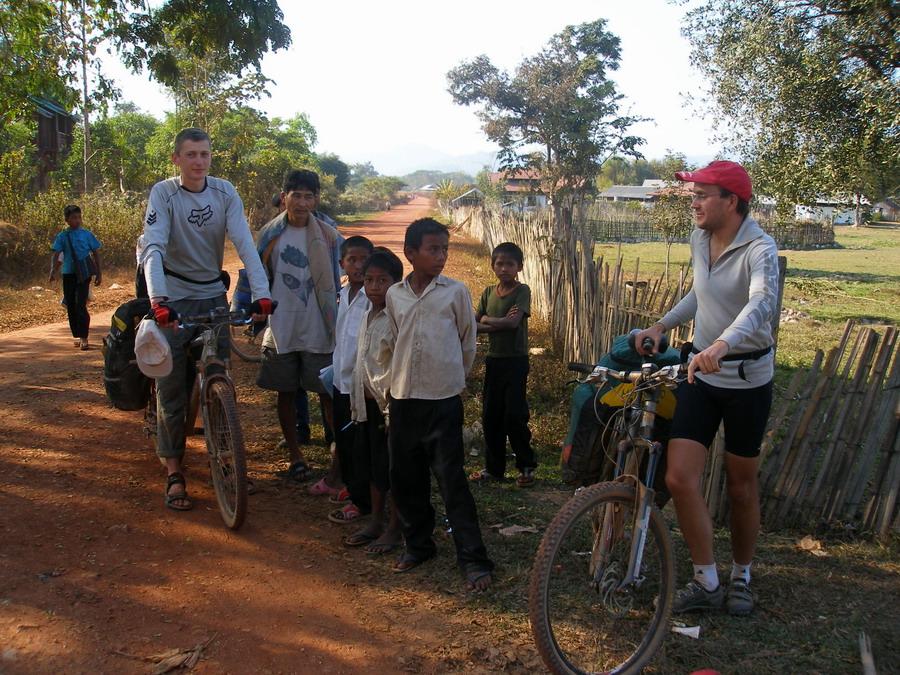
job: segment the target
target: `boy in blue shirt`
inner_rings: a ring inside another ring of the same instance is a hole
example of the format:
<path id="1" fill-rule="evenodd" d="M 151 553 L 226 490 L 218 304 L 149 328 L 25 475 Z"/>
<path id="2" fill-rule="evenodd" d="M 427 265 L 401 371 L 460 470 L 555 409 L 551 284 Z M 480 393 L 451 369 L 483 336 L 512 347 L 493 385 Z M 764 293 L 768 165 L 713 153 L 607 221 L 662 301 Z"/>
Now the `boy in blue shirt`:
<path id="1" fill-rule="evenodd" d="M 102 275 L 98 248 L 102 245 L 91 232 L 82 228 L 82 212 L 78 205 L 69 205 L 64 208 L 64 218 L 69 228 L 58 234 L 52 246 L 51 268 L 48 282 L 54 282 L 61 265 L 63 291 L 70 329 L 75 340 L 74 345 L 82 350 L 89 349 L 88 340 L 90 317 L 87 306 L 91 276 L 79 281 L 76 272 L 76 262 L 92 256 L 98 273 L 93 277 L 95 286 L 100 286 Z M 62 261 L 58 254 L 62 252 Z"/>
<path id="2" fill-rule="evenodd" d="M 515 243 L 503 242 L 493 249 L 491 265 L 499 283 L 484 289 L 476 313 L 477 331 L 489 333 L 489 347 L 485 363 L 482 418 L 486 448 L 484 469 L 469 476 L 474 482 L 503 481 L 506 464 L 506 442 L 507 436 L 520 474 L 516 482 L 519 487 L 533 486 L 536 466 L 528 423 L 530 416 L 526 394 L 529 361 L 527 328 L 531 297 L 529 287 L 518 281 L 517 276 L 523 265 L 523 252 Z"/>

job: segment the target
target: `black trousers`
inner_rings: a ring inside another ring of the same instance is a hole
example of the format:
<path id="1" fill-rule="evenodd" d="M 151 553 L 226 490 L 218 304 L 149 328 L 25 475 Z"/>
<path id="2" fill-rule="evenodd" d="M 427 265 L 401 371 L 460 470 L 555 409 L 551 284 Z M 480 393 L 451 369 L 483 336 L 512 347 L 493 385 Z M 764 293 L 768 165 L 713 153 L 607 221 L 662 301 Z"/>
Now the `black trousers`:
<path id="1" fill-rule="evenodd" d="M 77 279 L 77 274 L 62 274 L 63 293 L 66 304 L 69 325 L 73 337 L 85 339 L 89 336 L 90 316 L 87 307 L 87 300 L 93 276 L 80 284 Z"/>
<path id="2" fill-rule="evenodd" d="M 397 506 L 408 553 L 424 561 L 435 554 L 436 546 L 432 537 L 435 526 L 435 510 L 431 502 L 431 488 L 430 473 L 434 475 L 443 500 L 456 549 L 458 565 L 466 572 L 493 569 L 481 536 L 476 508 L 464 469 L 464 454 L 462 434 L 463 406 L 459 396 L 436 400 L 407 399 L 391 400 L 389 439 L 391 489 Z"/>
<path id="3" fill-rule="evenodd" d="M 351 424 L 351 415 L 350 396 L 342 393 L 334 386 L 332 390 L 334 431 L 336 450 L 343 480 L 351 496 L 351 501 L 364 513 L 371 512 L 371 497 L 368 473 L 359 471 L 354 462 L 355 452 L 355 446 L 357 442 L 358 425 Z"/>
<path id="4" fill-rule="evenodd" d="M 506 466 L 506 439 L 516 457 L 516 466 L 519 471 L 537 468 L 531 443 L 531 433 L 528 427 L 530 415 L 526 394 L 527 379 L 529 371 L 529 360 L 527 356 L 522 357 L 500 358 L 487 357 L 485 364 L 486 369 L 483 387 L 483 403 L 482 422 L 486 446 L 485 457 L 485 468 L 492 476 L 503 478 Z"/>

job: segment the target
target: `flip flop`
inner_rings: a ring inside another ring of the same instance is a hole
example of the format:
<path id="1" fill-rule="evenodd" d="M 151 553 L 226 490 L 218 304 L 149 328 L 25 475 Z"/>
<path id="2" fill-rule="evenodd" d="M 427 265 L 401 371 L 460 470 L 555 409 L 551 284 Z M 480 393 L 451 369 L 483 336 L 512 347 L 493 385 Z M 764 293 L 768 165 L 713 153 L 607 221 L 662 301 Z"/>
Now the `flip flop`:
<path id="1" fill-rule="evenodd" d="M 476 586 L 477 582 L 485 577 L 492 577 L 492 572 L 487 570 L 474 570 L 466 572 L 467 590 L 474 593 L 477 592 L 485 592 L 487 589 L 483 591 L 478 591 Z"/>
<path id="2" fill-rule="evenodd" d="M 393 565 L 392 572 L 400 574 L 405 573 L 421 565 L 426 561 L 408 553 L 404 553 L 396 559 Z"/>
<path id="3" fill-rule="evenodd" d="M 308 465 L 305 461 L 301 460 L 290 465 L 287 471 L 287 478 L 296 482 L 302 482 L 308 479 L 310 474 L 310 469 Z"/>
<path id="4" fill-rule="evenodd" d="M 402 542 L 398 541 L 379 543 L 377 541 L 370 544 L 363 549 L 368 556 L 379 556 L 388 554 L 398 549 L 402 546 Z"/>
<path id="5" fill-rule="evenodd" d="M 378 537 L 369 533 L 364 531 L 360 531 L 349 536 L 344 541 L 344 545 L 351 547 L 363 546 L 375 541 Z"/>

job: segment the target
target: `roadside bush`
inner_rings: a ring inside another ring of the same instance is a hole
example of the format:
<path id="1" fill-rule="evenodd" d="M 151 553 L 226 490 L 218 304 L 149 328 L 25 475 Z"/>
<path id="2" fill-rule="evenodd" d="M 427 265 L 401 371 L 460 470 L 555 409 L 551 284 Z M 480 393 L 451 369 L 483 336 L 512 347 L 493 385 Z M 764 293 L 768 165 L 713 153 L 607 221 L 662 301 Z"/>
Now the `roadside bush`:
<path id="1" fill-rule="evenodd" d="M 85 228 L 93 232 L 102 243 L 101 254 L 104 266 L 129 266 L 134 264 L 134 247 L 142 228 L 146 200 L 143 195 L 103 189 L 84 195 L 76 196 L 66 188 L 56 187 L 46 192 L 40 193 L 32 200 L 25 203 L 18 218 L 13 218 L 0 230 L 0 282 L 14 286 L 29 285 L 49 271 L 50 248 L 57 234 L 66 227 L 63 217 L 63 208 L 69 204 L 78 204 L 82 209 Z"/>

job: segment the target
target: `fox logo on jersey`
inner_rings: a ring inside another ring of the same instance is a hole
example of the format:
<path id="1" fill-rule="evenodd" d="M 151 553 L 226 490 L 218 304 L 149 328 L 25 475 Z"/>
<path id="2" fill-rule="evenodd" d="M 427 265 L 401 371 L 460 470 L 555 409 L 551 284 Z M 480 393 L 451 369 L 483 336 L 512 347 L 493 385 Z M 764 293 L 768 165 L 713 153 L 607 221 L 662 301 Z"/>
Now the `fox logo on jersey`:
<path id="1" fill-rule="evenodd" d="M 212 218 L 212 209 L 210 205 L 206 205 L 203 209 L 193 209 L 190 216 L 188 217 L 188 221 L 200 228 L 208 221 Z"/>

